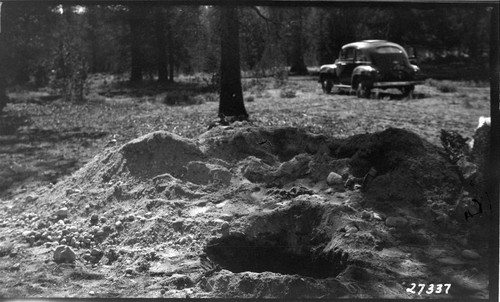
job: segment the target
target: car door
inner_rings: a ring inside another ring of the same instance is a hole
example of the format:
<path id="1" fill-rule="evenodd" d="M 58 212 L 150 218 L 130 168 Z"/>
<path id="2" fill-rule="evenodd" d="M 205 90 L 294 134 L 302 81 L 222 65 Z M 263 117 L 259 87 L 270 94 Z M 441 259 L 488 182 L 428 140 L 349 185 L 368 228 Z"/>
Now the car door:
<path id="1" fill-rule="evenodd" d="M 352 72 L 355 67 L 355 47 L 349 47 L 341 50 L 337 64 L 336 62 L 337 68 L 337 75 L 339 79 L 341 84 L 350 85 Z"/>

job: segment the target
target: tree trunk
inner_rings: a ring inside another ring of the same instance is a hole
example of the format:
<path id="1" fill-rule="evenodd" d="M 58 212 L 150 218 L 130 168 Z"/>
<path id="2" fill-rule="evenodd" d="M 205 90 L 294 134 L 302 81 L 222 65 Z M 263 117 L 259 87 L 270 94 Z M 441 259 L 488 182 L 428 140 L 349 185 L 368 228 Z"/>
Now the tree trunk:
<path id="1" fill-rule="evenodd" d="M 142 55 L 141 42 L 141 25 L 142 17 L 141 8 L 137 5 L 130 5 L 129 20 L 131 39 L 131 68 L 130 83 L 136 84 L 142 82 L 143 60 Z"/>
<path id="2" fill-rule="evenodd" d="M 168 51 L 167 49 L 168 57 L 168 68 L 169 66 L 168 72 L 169 70 L 168 81 L 170 82 L 174 82 L 174 70 L 175 66 L 174 53 L 175 44 L 174 46 L 173 31 L 172 26 L 169 21 L 167 25 L 167 43 Z"/>
<path id="3" fill-rule="evenodd" d="M 162 9 L 158 8 L 156 15 L 156 25 L 155 23 L 156 30 L 157 46 L 158 56 L 157 60 L 158 78 L 158 83 L 166 83 L 168 80 L 167 60 L 166 55 L 167 55 L 166 50 L 165 26 L 165 23 Z"/>
<path id="4" fill-rule="evenodd" d="M 239 42 L 239 25 L 237 8 L 226 6 L 220 9 L 221 43 L 221 58 L 220 81 L 221 86 L 219 109 L 219 115 L 221 118 L 229 116 L 233 116 L 239 119 L 247 119 L 248 115 L 244 105 L 241 81 L 240 65 Z"/>
<path id="5" fill-rule="evenodd" d="M 302 31 L 303 29 L 303 14 L 304 10 L 301 8 L 296 8 L 296 14 L 294 14 L 294 20 L 292 24 L 292 40 L 291 65 L 290 72 L 300 75 L 307 75 L 308 71 L 306 66 L 304 62 L 304 39 Z"/>
<path id="6" fill-rule="evenodd" d="M 99 62 L 98 55 L 99 50 L 98 47 L 98 38 L 96 33 L 98 26 L 97 21 L 100 16 L 99 12 L 100 8 L 99 7 L 89 6 L 87 16 L 88 14 L 88 19 L 89 25 L 88 34 L 90 46 L 91 56 L 91 65 L 90 72 L 95 73 L 102 71 L 103 65 Z"/>
<path id="7" fill-rule="evenodd" d="M 5 24 L 0 24 L 1 31 L 0 32 L 0 114 L 6 105 L 7 105 L 8 99 L 6 92 L 7 88 L 7 82 L 6 73 L 8 72 L 6 64 L 7 56 L 7 48 L 8 44 L 6 40 L 5 34 L 6 28 L 2 26 Z M 1 18 L 0 21 L 1 23 Z"/>
<path id="8" fill-rule="evenodd" d="M 8 43 L 4 43 L 5 38 L 3 33 L 0 33 L 0 113 L 1 113 L 6 105 L 7 105 L 8 99 L 6 91 L 7 89 L 7 82 L 6 75 L 7 69 L 5 65 L 6 55 L 6 44 Z"/>

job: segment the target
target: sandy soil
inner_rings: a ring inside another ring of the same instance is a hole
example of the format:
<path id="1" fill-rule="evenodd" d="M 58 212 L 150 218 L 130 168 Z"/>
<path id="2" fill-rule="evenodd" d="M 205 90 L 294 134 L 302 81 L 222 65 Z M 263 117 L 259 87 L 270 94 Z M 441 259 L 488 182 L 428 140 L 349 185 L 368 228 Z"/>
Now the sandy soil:
<path id="1" fill-rule="evenodd" d="M 440 145 L 440 129 L 455 130 L 467 137 L 472 137 L 479 115 L 487 115 L 488 90 L 480 87 L 461 87 L 457 93 L 445 94 L 430 86 L 417 86 L 417 99 L 404 100 L 390 94 L 374 101 L 346 95 L 323 95 L 315 82 L 305 79 L 293 79 L 287 85 L 297 94 L 292 98 L 280 98 L 280 90 L 269 86 L 256 90 L 251 84 L 244 94 L 255 98 L 246 105 L 254 120 L 206 130 L 217 104 L 210 102 L 195 105 L 167 106 L 155 100 L 159 95 L 128 96 L 124 90 L 82 105 L 64 103 L 57 101 L 41 103 L 37 97 L 23 99 L 19 94 L 3 116 L 0 153 L 2 160 L 2 189 L 0 213 L 0 296 L 5 297 L 159 297 L 353 298 L 488 297 L 487 243 L 484 230 L 488 219 L 480 215 L 464 220 L 464 205 L 472 206 L 473 193 L 464 183 L 463 176 Z M 60 257 L 55 250 L 61 245 L 68 246 Z M 413 283 L 427 286 L 419 293 L 418 285 L 412 293 Z"/>

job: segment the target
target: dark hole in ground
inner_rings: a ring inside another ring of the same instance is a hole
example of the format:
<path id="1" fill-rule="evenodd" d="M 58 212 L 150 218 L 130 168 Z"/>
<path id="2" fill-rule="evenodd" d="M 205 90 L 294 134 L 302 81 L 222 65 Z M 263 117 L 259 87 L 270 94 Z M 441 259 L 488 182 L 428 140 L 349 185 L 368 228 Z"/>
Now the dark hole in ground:
<path id="1" fill-rule="evenodd" d="M 242 235 L 235 235 L 216 239 L 208 243 L 205 251 L 209 258 L 218 264 L 223 268 L 236 273 L 247 271 L 256 272 L 271 272 L 292 275 L 294 274 L 316 278 L 322 278 L 335 277 L 347 267 L 347 254 L 341 251 L 325 253 L 302 248 L 300 252 L 293 252 L 290 246 L 287 246 L 282 236 L 262 237 L 255 239 L 249 239 Z"/>

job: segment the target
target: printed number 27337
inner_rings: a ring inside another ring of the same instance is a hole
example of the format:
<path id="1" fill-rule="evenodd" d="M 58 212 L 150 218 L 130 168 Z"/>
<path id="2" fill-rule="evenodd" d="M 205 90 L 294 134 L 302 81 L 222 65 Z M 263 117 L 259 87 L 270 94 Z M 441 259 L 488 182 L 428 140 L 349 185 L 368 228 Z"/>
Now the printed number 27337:
<path id="1" fill-rule="evenodd" d="M 451 289 L 451 284 L 421 284 L 411 283 L 410 287 L 406 289 L 407 293 L 416 294 L 421 295 L 422 293 L 429 294 L 439 294 L 441 293 L 448 294 L 450 287 Z"/>

